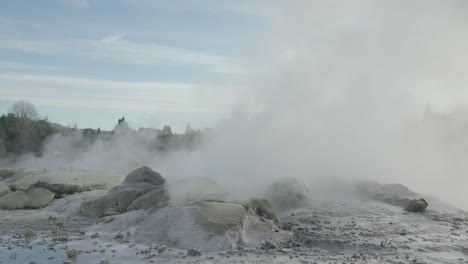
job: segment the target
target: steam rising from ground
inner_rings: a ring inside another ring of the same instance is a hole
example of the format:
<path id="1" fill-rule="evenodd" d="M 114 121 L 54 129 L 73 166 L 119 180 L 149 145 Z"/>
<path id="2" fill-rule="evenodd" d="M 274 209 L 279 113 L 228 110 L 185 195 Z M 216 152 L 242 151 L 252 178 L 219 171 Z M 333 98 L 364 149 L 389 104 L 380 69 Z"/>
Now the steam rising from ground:
<path id="1" fill-rule="evenodd" d="M 265 70 L 252 78 L 255 107 L 262 109 L 254 114 L 247 109 L 236 110 L 230 118 L 220 123 L 209 142 L 196 152 L 179 152 L 164 156 L 152 156 L 132 140 L 119 139 L 113 149 L 95 145 L 89 152 L 75 157 L 70 164 L 89 169 L 118 169 L 124 171 L 145 163 L 165 176 L 178 178 L 209 177 L 216 179 L 238 192 L 255 194 L 260 186 L 282 177 L 300 177 L 312 182 L 322 178 L 369 179 L 387 182 L 398 182 L 408 185 L 417 191 L 436 195 L 459 206 L 468 207 L 463 201 L 468 183 L 464 174 L 468 172 L 466 135 L 457 135 L 466 128 L 451 117 L 424 116 L 425 105 L 429 102 L 434 105 L 437 111 L 447 112 L 454 111 L 468 102 L 468 92 L 463 91 L 468 82 L 465 72 L 468 66 L 468 23 L 466 15 L 468 4 L 462 1 L 309 1 L 284 1 L 284 8 L 272 19 L 270 29 L 262 41 L 266 47 L 260 59 L 252 63 Z"/>

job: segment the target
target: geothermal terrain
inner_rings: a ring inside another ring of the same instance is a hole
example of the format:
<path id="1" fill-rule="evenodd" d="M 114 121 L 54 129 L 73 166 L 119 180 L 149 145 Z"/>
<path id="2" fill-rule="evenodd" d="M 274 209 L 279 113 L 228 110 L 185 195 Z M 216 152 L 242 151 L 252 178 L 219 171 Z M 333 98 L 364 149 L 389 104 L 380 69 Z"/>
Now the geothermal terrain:
<path id="1" fill-rule="evenodd" d="M 400 184 L 382 184 L 369 182 L 353 183 L 336 183 L 318 186 L 290 178 L 271 183 L 255 197 L 233 198 L 212 179 L 171 180 L 147 167 L 141 167 L 125 175 L 119 175 L 70 169 L 57 170 L 1 169 L 0 203 L 0 263 L 237 263 L 468 263 L 468 216 L 466 212 L 450 206 L 432 197 L 415 193 Z M 176 187 L 184 192 L 176 192 Z"/>

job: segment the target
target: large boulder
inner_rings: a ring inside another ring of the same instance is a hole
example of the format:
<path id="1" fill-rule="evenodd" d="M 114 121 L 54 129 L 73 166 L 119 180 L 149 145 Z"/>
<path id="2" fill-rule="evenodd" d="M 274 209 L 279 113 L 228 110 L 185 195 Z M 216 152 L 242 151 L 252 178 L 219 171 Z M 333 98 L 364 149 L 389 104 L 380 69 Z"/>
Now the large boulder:
<path id="1" fill-rule="evenodd" d="M 166 181 L 159 173 L 155 172 L 148 167 L 142 167 L 129 173 L 121 184 L 111 189 L 106 195 L 83 203 L 80 208 L 82 213 L 86 216 L 94 218 L 100 218 L 107 215 L 119 214 L 134 210 L 145 209 L 155 209 L 163 207 L 168 204 L 169 196 L 167 193 L 165 185 Z"/>
<path id="2" fill-rule="evenodd" d="M 271 201 L 274 208 L 278 210 L 284 210 L 298 207 L 306 205 L 310 201 L 309 194 L 309 190 L 306 184 L 300 180 L 296 178 L 288 178 L 277 181 L 270 185 L 267 191 L 267 196 Z"/>
<path id="3" fill-rule="evenodd" d="M 124 185 L 125 183 L 129 184 L 134 183 L 138 184 L 143 183 L 147 183 L 151 185 L 158 186 L 163 185 L 167 182 L 166 181 L 160 174 L 154 171 L 150 168 L 146 166 L 142 167 L 134 170 L 127 175 L 126 176 L 124 180 Z"/>
<path id="4" fill-rule="evenodd" d="M 24 191 L 18 190 L 14 191 L 16 192 L 12 192 L 0 197 L 0 209 L 5 209 L 9 210 L 18 209 L 22 209 L 27 208 L 30 202 L 29 198 Z"/>
<path id="5" fill-rule="evenodd" d="M 245 219 L 247 212 L 246 208 L 240 204 L 236 203 L 220 201 L 202 201 L 197 204 L 199 208 L 199 213 L 197 218 L 197 222 L 204 226 L 208 230 L 215 232 L 213 233 L 223 234 L 229 229 L 233 227 L 241 225 Z"/>
<path id="6" fill-rule="evenodd" d="M 27 206 L 29 208 L 41 208 L 46 206 L 51 202 L 54 200 L 55 195 L 56 194 L 48 189 L 40 187 L 35 187 L 28 189 L 25 193 L 30 201 Z"/>

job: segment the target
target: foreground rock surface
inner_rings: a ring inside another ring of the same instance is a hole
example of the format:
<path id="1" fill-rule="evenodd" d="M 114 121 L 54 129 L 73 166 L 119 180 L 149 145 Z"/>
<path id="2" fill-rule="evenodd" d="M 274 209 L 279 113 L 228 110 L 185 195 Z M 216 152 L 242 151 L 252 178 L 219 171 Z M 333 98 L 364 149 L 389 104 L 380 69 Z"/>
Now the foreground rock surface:
<path id="1" fill-rule="evenodd" d="M 135 264 L 162 263 L 166 264 L 211 263 L 225 264 L 230 263 L 256 263 L 260 264 L 281 263 L 413 263 L 465 263 L 468 259 L 468 238 L 465 233 L 468 229 L 468 220 L 466 212 L 446 206 L 440 209 L 436 203 L 431 203 L 431 209 L 424 214 L 407 213 L 397 207 L 368 199 L 348 197 L 347 199 L 327 200 L 315 199 L 311 205 L 278 216 L 281 225 L 289 224 L 291 235 L 284 239 L 261 241 L 254 247 L 236 247 L 227 251 L 209 252 L 200 249 L 197 244 L 187 249 L 177 249 L 160 242 L 149 245 L 137 243 L 135 232 L 121 232 L 124 238 L 117 240 L 113 238 L 121 231 L 101 228 L 100 231 L 88 230 L 94 221 L 89 218 L 55 216 L 50 218 L 51 212 L 40 210 L 30 210 L 0 211 L 0 232 L 2 236 L 0 240 L 0 262 L 12 264 L 37 263 L 63 263 L 68 260 L 66 250 L 75 249 L 78 253 L 77 263 L 100 263 L 103 259 L 113 264 L 131 263 Z M 189 249 L 200 252 L 202 256 L 186 256 Z M 190 235 L 181 236 L 181 242 L 191 239 Z M 130 214 L 137 215 L 141 211 L 132 211 L 118 217 Z M 138 226 L 140 222 L 131 223 L 127 221 L 126 225 Z M 258 230 L 245 226 L 246 230 Z M 34 232 L 25 232 L 30 228 Z M 255 237 L 255 233 L 251 232 L 251 236 Z M 124 220 L 117 218 L 113 221 Z M 148 215 L 141 219 L 148 219 Z M 156 227 L 148 224 L 152 229 Z"/>
<path id="2" fill-rule="evenodd" d="M 166 181 L 159 173 L 155 172 L 148 167 L 142 167 L 129 173 L 121 184 L 112 188 L 106 195 L 83 203 L 80 208 L 82 213 L 86 216 L 94 218 L 99 218 L 110 215 L 121 214 L 130 211 L 144 209 L 142 210 L 162 208 L 168 204 L 169 198 L 165 185 Z"/>

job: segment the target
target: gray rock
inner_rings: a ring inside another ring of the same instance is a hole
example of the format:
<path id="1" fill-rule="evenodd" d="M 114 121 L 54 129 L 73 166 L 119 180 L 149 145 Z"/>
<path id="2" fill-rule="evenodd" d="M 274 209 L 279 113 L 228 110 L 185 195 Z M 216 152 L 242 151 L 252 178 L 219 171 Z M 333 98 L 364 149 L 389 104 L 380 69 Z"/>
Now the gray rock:
<path id="1" fill-rule="evenodd" d="M 187 252 L 187 256 L 195 257 L 196 256 L 201 256 L 201 252 L 194 249 L 189 249 Z"/>
<path id="2" fill-rule="evenodd" d="M 70 249 L 66 251 L 66 255 L 70 258 L 73 258 L 77 256 L 77 251 L 74 249 Z"/>
<path id="3" fill-rule="evenodd" d="M 142 209 L 144 210 L 154 208 L 159 208 L 163 207 L 167 205 L 169 200 L 169 196 L 167 192 L 164 187 L 158 187 L 144 194 L 133 200 L 133 201 L 127 209 L 127 211 L 138 210 Z"/>
<path id="4" fill-rule="evenodd" d="M 93 218 L 100 218 L 104 216 L 110 211 L 116 211 L 118 206 L 117 200 L 115 197 L 109 196 L 105 196 L 99 198 L 93 199 L 82 203 L 80 207 L 80 211 L 86 216 Z"/>
<path id="5" fill-rule="evenodd" d="M 30 202 L 29 201 L 28 207 L 31 208 L 41 208 L 46 206 L 51 202 L 52 202 L 55 196 L 55 193 L 45 188 L 39 187 L 34 187 L 29 189 L 25 192 L 28 197 Z"/>
<path id="6" fill-rule="evenodd" d="M 410 212 L 422 212 L 427 208 L 428 204 L 426 200 L 424 199 L 413 199 L 407 204 L 404 210 Z"/>
<path id="7" fill-rule="evenodd" d="M 10 210 L 15 209 L 23 209 L 27 207 L 29 205 L 30 201 L 27 195 L 23 191 L 17 190 L 17 191 L 9 193 L 1 197 L 0 198 L 0 208 L 2 209 L 6 209 Z"/>
<path id="8" fill-rule="evenodd" d="M 65 184 L 51 184 L 46 182 L 40 181 L 39 181 L 32 185 L 32 187 L 40 187 L 45 188 L 49 190 L 54 193 L 55 193 L 55 196 L 59 198 L 64 196 L 65 195 L 70 195 L 75 193 L 79 191 L 79 186 L 75 185 Z"/>
<path id="9" fill-rule="evenodd" d="M 124 180 L 124 183 L 147 183 L 151 185 L 157 185 L 155 186 L 163 185 L 166 183 L 165 179 L 158 173 L 152 170 L 151 168 L 145 166 L 134 170 L 127 175 Z"/>
<path id="10" fill-rule="evenodd" d="M 168 204 L 169 197 L 165 185 L 165 179 L 158 173 L 153 171 L 147 167 L 142 167 L 131 172 L 126 176 L 123 183 L 113 188 L 104 196 L 82 203 L 80 209 L 82 213 L 86 216 L 94 218 L 100 218 L 109 215 L 119 214 L 134 210 L 145 209 L 155 209 L 163 207 Z"/>
<path id="11" fill-rule="evenodd" d="M 267 198 L 272 202 L 274 209 L 282 210 L 299 207 L 305 205 L 310 201 L 309 194 L 309 190 L 306 184 L 300 180 L 296 178 L 288 178 L 277 181 L 270 185 L 267 191 Z"/>
<path id="12" fill-rule="evenodd" d="M 209 200 L 180 205 L 167 206 L 144 217 L 137 225 L 134 235 L 135 242 L 151 245 L 156 243 L 187 250 L 193 248 L 206 252 L 211 251 L 230 250 L 238 246 L 255 247 L 262 241 L 267 240 L 275 241 L 292 236 L 290 232 L 279 230 L 273 219 L 277 218 L 272 216 L 268 219 L 264 214 L 270 203 L 263 199 L 250 199 L 242 201 L 225 201 Z M 126 215 L 118 215 L 116 219 L 120 217 Z M 115 230 L 121 229 L 116 226 Z"/>
<path id="13" fill-rule="evenodd" d="M 14 175 L 18 171 L 14 168 L 0 168 L 0 177 L 1 179 L 5 179 L 10 177 Z"/>
<path id="14" fill-rule="evenodd" d="M 420 194 L 415 193 L 405 186 L 401 184 L 381 184 L 374 182 L 362 182 L 357 185 L 357 191 L 359 194 L 378 201 L 397 206 L 403 207 L 406 211 L 411 212 L 422 212 L 427 208 L 428 204 L 426 200 L 422 199 L 415 199 Z"/>

